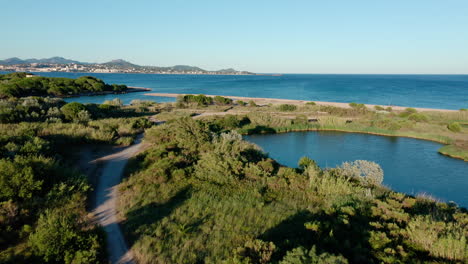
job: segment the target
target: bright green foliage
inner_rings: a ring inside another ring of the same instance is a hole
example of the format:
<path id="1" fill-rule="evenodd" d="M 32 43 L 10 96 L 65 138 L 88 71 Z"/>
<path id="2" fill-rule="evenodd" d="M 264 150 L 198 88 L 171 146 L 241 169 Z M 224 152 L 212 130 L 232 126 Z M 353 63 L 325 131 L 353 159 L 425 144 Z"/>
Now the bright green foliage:
<path id="1" fill-rule="evenodd" d="M 47 210 L 39 218 L 35 232 L 31 234 L 29 241 L 37 255 L 41 256 L 45 262 L 52 263 L 60 262 L 63 263 L 94 263 L 99 262 L 101 242 L 97 234 L 92 231 L 85 231 L 86 226 L 83 226 L 83 219 L 79 219 L 84 216 L 63 210 Z"/>
<path id="2" fill-rule="evenodd" d="M 199 106 L 204 106 L 209 105 L 213 103 L 213 98 L 205 96 L 206 95 L 185 95 L 183 98 L 183 102 L 186 103 L 195 103 Z"/>
<path id="3" fill-rule="evenodd" d="M 413 113 L 408 116 L 408 119 L 411 120 L 418 122 L 425 122 L 429 121 L 428 117 L 425 115 L 421 113 Z"/>
<path id="4" fill-rule="evenodd" d="M 0 160 L 0 200 L 4 201 L 5 200 L 14 199 L 14 200 L 31 198 L 34 193 L 40 190 L 43 183 L 43 181 L 39 179 L 35 179 L 34 170 L 29 166 L 25 166 L 24 162 L 24 158 L 17 157 L 15 161 L 11 161 L 4 159 Z"/>
<path id="5" fill-rule="evenodd" d="M 413 114 L 416 114 L 417 112 L 417 110 L 413 108 L 406 108 L 403 112 L 398 115 L 401 117 L 408 117 Z"/>
<path id="6" fill-rule="evenodd" d="M 278 109 L 281 111 L 294 111 L 298 108 L 297 107 L 296 105 L 288 104 L 282 104 L 278 106 Z"/>
<path id="7" fill-rule="evenodd" d="M 241 106 L 246 106 L 247 104 L 247 103 L 241 100 L 237 100 L 236 103 Z"/>
<path id="8" fill-rule="evenodd" d="M 220 96 L 216 96 L 213 98 L 213 102 L 217 105 L 228 105 L 232 104 L 233 100 L 232 99 Z"/>
<path id="9" fill-rule="evenodd" d="M 350 104 L 349 102 L 349 106 L 352 108 L 359 109 L 366 108 L 366 106 L 364 104 L 360 103 L 351 102 Z"/>
<path id="10" fill-rule="evenodd" d="M 455 122 L 448 124 L 447 127 L 450 131 L 455 132 L 461 132 L 461 126 L 458 122 Z"/>

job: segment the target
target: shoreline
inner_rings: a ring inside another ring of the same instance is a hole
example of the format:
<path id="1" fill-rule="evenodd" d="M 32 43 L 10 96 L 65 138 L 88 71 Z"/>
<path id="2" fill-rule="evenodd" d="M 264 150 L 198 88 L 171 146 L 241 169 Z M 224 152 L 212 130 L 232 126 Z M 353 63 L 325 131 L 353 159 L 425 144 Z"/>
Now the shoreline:
<path id="1" fill-rule="evenodd" d="M 349 103 L 331 102 L 320 101 L 302 100 L 286 99 L 270 98 L 248 97 L 233 96 L 219 95 L 204 95 L 210 97 L 221 96 L 235 100 L 252 101 L 259 105 L 278 104 L 285 104 L 304 105 L 308 102 L 313 102 L 317 105 L 330 106 L 344 108 L 350 108 Z M 403 111 L 407 108 L 413 108 L 420 112 L 458 112 L 459 110 L 428 108 L 412 107 L 385 105 L 367 104 L 363 104 L 369 108 L 374 109 L 375 106 L 390 107 L 394 110 Z M 175 98 L 179 96 L 189 95 L 190 94 L 174 93 L 147 93 L 143 95 L 149 96 L 168 97 Z"/>
<path id="2" fill-rule="evenodd" d="M 62 98 L 71 98 L 85 96 L 100 96 L 112 94 L 123 94 L 139 92 L 144 92 L 151 91 L 151 89 L 142 87 L 128 87 L 127 90 L 119 92 L 111 91 L 94 92 L 90 93 L 84 93 L 71 95 L 61 96 L 57 96 L 55 97 Z"/>

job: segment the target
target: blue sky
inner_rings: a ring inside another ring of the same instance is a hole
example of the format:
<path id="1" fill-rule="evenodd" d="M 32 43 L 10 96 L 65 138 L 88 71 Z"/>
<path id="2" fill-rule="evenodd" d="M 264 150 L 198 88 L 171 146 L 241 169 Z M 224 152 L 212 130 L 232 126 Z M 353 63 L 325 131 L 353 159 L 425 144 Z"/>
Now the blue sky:
<path id="1" fill-rule="evenodd" d="M 132 1 L 104 0 L 56 1 L 50 0 L 36 1 L 16 0 L 3 2 L 1 6 L 2 36 L 0 43 L 0 60 L 11 57 L 30 58 L 40 58 L 58 56 L 90 62 L 103 62 L 119 58 L 143 65 L 171 66 L 177 64 L 195 65 L 208 69 L 217 69 L 230 67 L 257 72 L 307 73 L 436 73 L 447 74 L 468 73 L 468 0 L 377 0 L 277 1 L 271 0 L 199 1 L 148 1 L 138 0 Z"/>

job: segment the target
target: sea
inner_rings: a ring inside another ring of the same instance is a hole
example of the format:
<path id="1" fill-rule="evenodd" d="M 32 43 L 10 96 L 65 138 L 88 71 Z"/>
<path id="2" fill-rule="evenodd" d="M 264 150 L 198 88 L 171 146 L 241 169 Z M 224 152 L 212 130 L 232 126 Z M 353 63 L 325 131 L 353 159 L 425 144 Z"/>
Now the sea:
<path id="1" fill-rule="evenodd" d="M 35 74 L 43 76 L 76 78 L 80 76 L 94 76 L 103 80 L 108 83 L 124 84 L 131 86 L 150 88 L 152 92 L 161 93 L 180 93 L 203 94 L 271 98 L 292 99 L 316 101 L 343 102 L 348 103 L 352 102 L 382 105 L 446 109 L 455 109 L 468 108 L 468 75 L 387 75 L 323 74 L 286 74 L 278 76 L 266 75 L 183 75 L 149 74 L 88 73 L 43 72 Z M 86 97 L 66 99 L 83 102 L 98 103 L 117 97 L 128 103 L 134 99 L 150 100 L 162 102 L 174 101 L 170 98 L 145 96 L 143 92 L 134 94 Z"/>

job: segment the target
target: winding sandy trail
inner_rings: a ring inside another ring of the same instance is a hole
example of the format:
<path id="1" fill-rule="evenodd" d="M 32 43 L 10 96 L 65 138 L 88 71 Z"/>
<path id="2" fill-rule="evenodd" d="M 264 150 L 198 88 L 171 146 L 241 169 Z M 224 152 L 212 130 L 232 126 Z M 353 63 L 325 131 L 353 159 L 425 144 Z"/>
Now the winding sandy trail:
<path id="1" fill-rule="evenodd" d="M 96 222 L 103 227 L 106 233 L 107 250 L 110 263 L 129 264 L 134 263 L 134 258 L 126 243 L 123 235 L 119 226 L 119 222 L 116 215 L 116 209 L 118 192 L 117 185 L 121 182 L 121 178 L 125 167 L 129 159 L 136 154 L 142 149 L 143 144 L 141 142 L 142 134 L 136 140 L 134 145 L 120 149 L 116 152 L 110 155 L 102 157 L 91 162 L 98 162 L 103 164 L 102 170 L 98 175 L 97 185 L 95 191 L 95 196 L 92 213 Z"/>

